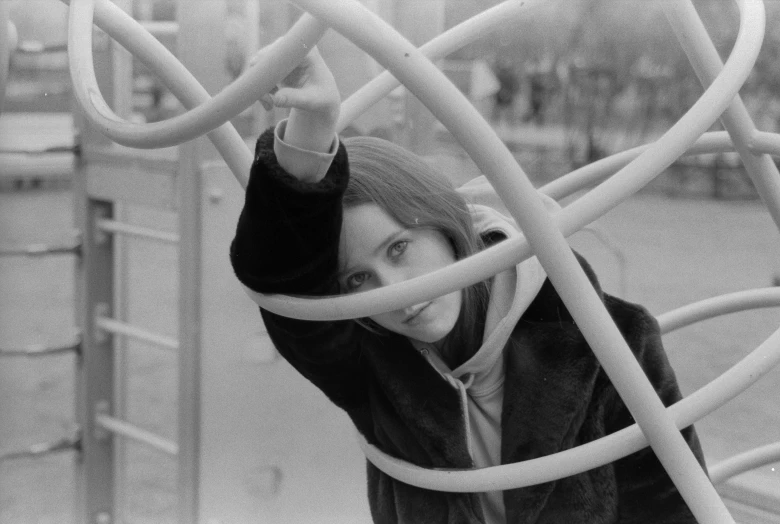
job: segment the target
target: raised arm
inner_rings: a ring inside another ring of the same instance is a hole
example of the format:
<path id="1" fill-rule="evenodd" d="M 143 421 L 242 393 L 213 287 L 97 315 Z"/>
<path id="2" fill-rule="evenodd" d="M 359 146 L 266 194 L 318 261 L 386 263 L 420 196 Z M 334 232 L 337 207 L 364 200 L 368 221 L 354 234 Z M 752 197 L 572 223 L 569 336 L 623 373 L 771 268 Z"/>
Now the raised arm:
<path id="1" fill-rule="evenodd" d="M 265 106 L 291 107 L 290 118 L 262 134 L 258 139 L 244 203 L 231 247 L 230 258 L 236 275 L 241 282 L 257 292 L 305 295 L 338 294 L 336 275 L 342 216 L 342 196 L 347 184 L 349 172 L 346 152 L 335 135 L 335 124 L 339 107 L 339 97 L 333 77 L 315 49 L 300 67 L 293 72 L 273 94 L 262 98 Z M 286 318 L 261 310 L 268 333 L 281 355 L 339 406 L 346 407 L 365 401 L 365 394 L 354 322 L 311 322 Z"/>
<path id="2" fill-rule="evenodd" d="M 297 68 L 284 80 L 279 89 L 262 97 L 261 102 L 267 110 L 273 106 L 291 109 L 284 134 L 280 138 L 299 155 L 284 154 L 280 159 L 282 165 L 289 173 L 306 182 L 317 182 L 323 178 L 326 172 L 312 173 L 301 165 L 306 161 L 298 157 L 303 152 L 327 153 L 331 150 L 340 108 L 340 96 L 331 72 L 320 55 L 315 47 Z"/>
<path id="3" fill-rule="evenodd" d="M 341 225 L 341 198 L 348 179 L 348 169 L 346 153 L 339 143 L 334 130 L 340 107 L 340 98 L 332 74 L 315 48 L 273 93 L 262 97 L 261 101 L 268 109 L 272 106 L 291 108 L 289 118 L 265 133 L 258 139 L 243 208 L 231 250 L 231 260 L 237 276 L 246 286 L 263 293 L 310 294 L 318 295 L 338 292 L 330 281 L 337 268 L 338 243 Z"/>

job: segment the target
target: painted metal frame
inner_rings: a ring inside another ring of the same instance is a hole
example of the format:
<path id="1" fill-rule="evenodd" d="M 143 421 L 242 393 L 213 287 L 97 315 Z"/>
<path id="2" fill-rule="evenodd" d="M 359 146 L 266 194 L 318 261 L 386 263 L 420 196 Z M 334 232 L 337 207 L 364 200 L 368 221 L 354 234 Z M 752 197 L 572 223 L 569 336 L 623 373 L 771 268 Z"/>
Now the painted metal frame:
<path id="1" fill-rule="evenodd" d="M 191 484 L 197 482 L 191 462 L 198 460 L 198 449 L 186 444 L 197 442 L 198 426 L 184 419 L 178 441 L 172 441 L 125 420 L 128 340 L 138 340 L 161 349 L 175 352 L 179 350 L 179 340 L 140 328 L 124 320 L 128 308 L 125 270 L 126 258 L 126 238 L 131 237 L 178 246 L 180 235 L 124 223 L 122 209 L 127 202 L 168 209 L 178 207 L 173 180 L 181 163 L 177 152 L 139 156 L 131 151 L 116 148 L 78 112 L 76 118 L 80 142 L 76 160 L 74 202 L 78 228 L 83 232 L 83 263 L 77 269 L 77 303 L 83 335 L 83 349 L 78 368 L 78 385 L 77 414 L 82 431 L 83 443 L 79 469 L 79 498 L 76 505 L 78 522 L 112 522 L 120 520 L 126 497 L 125 450 L 129 443 L 138 443 L 159 451 L 164 456 L 173 456 L 184 473 L 181 477 Z M 98 72 L 95 77 L 118 113 L 127 116 L 130 110 L 131 57 L 113 48 L 101 49 Z M 179 414 L 186 414 L 198 409 L 197 397 L 185 397 L 180 402 Z M 187 507 L 178 512 L 185 517 L 180 522 L 196 522 L 190 518 L 197 513 L 197 508 Z M 186 367 L 188 355 L 199 353 L 199 346 L 180 360 L 180 366 Z M 130 8 L 129 2 L 121 2 L 111 7 L 124 14 L 121 7 Z M 181 382 L 189 386 L 195 382 L 185 374 Z M 189 172 L 184 178 L 194 179 Z"/>
<path id="2" fill-rule="evenodd" d="M 602 160 L 550 185 L 545 192 L 571 192 L 573 187 L 604 180 L 598 187 L 554 216 L 548 215 L 520 166 L 469 103 L 417 49 L 355 0 L 294 0 L 308 13 L 252 70 L 211 99 L 188 72 L 176 64 L 106 0 L 71 0 L 71 67 L 76 95 L 90 123 L 114 141 L 133 147 L 152 147 L 181 143 L 207 132 L 243 186 L 251 157 L 224 123 L 278 82 L 320 37 L 327 26 L 336 29 L 381 63 L 390 72 L 373 83 L 355 99 L 345 102 L 346 119 L 358 113 L 396 85 L 388 75 L 393 74 L 452 132 L 501 195 L 515 195 L 505 203 L 526 237 L 509 241 L 434 274 L 380 290 L 349 297 L 331 297 L 319 300 L 263 296 L 247 291 L 259 305 L 283 315 L 318 320 L 333 320 L 379 313 L 444 294 L 488 277 L 535 253 L 639 425 L 575 449 L 523 463 L 465 472 L 425 470 L 393 459 L 364 443 L 365 454 L 381 469 L 406 482 L 428 488 L 455 491 L 503 489 L 542 482 L 586 470 L 651 445 L 700 522 L 734 522 L 678 431 L 745 389 L 780 360 L 780 329 L 730 371 L 668 410 L 662 404 L 569 249 L 564 237 L 584 227 L 641 188 L 684 153 L 736 148 L 776 224 L 780 227 L 780 178 L 770 154 L 780 154 L 780 138 L 756 130 L 737 94 L 752 68 L 763 40 L 764 10 L 759 0 L 739 0 L 740 30 L 730 58 L 723 65 L 690 0 L 663 4 L 668 19 L 706 90 L 689 112 L 655 143 Z M 92 67 L 90 34 L 93 21 L 148 63 L 190 109 L 184 115 L 159 124 L 137 125 L 119 119 L 102 99 Z M 525 13 L 533 3 L 509 1 L 476 20 L 466 31 L 463 27 L 423 47 L 431 57 L 467 39 L 468 30 L 491 28 L 509 8 Z M 194 230 L 182 234 L 194 257 L 182 273 L 198 275 L 197 212 Z M 725 470 L 733 471 L 777 455 L 776 447 L 756 453 Z M 181 192 L 184 202 L 201 201 L 200 186 L 192 185 Z M 711 313 L 716 306 L 702 305 L 710 313 L 681 313 L 676 326 Z M 188 391 L 197 396 L 197 363 L 192 363 Z M 704 134 L 719 116 L 728 133 Z M 197 178 L 197 167 L 182 168 L 182 180 Z M 183 336 L 198 346 L 197 334 L 184 327 Z M 197 409 L 181 418 L 197 427 Z M 748 293 L 750 301 L 767 302 L 756 293 Z M 189 455 L 197 453 L 197 437 L 190 444 Z M 200 314 L 194 311 L 182 318 L 193 322 Z M 194 498 L 192 490 L 184 489 L 181 499 Z M 187 472 L 195 479 L 197 468 Z M 774 294 L 767 301 L 776 306 Z"/>

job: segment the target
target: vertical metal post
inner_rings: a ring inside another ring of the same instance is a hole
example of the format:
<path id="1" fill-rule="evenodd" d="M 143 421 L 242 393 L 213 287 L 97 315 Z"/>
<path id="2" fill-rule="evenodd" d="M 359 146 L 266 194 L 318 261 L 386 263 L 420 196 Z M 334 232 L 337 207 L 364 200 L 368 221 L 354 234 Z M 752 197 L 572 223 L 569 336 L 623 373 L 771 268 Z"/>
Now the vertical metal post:
<path id="1" fill-rule="evenodd" d="M 183 524 L 193 524 L 201 521 L 201 443 L 202 365 L 201 352 L 203 335 L 202 318 L 203 302 L 202 283 L 202 174 L 199 168 L 202 162 L 210 158 L 218 158 L 216 151 L 204 136 L 180 146 L 178 179 L 179 193 L 179 231 L 180 235 L 179 256 L 180 291 L 179 336 L 180 343 L 179 362 L 179 487 L 178 491 L 179 509 L 178 519 Z M 204 0 L 179 0 L 177 15 L 179 24 L 178 45 L 178 56 L 183 65 L 195 76 L 213 96 L 229 81 L 225 64 L 224 1 Z"/>
<path id="2" fill-rule="evenodd" d="M 200 292 L 200 240 L 201 218 L 198 209 L 202 193 L 197 168 L 197 145 L 191 142 L 180 147 L 180 166 L 178 174 L 180 200 L 179 221 L 180 233 L 179 256 L 179 390 L 178 423 L 179 458 L 178 471 L 178 519 L 181 524 L 199 522 L 200 478 L 200 436 L 201 344 L 200 321 L 201 315 Z"/>
<path id="3" fill-rule="evenodd" d="M 82 452 L 79 463 L 78 502 L 76 506 L 77 521 L 86 523 L 111 522 L 115 519 L 114 454 L 113 441 L 96 428 L 94 421 L 97 407 L 113 406 L 114 368 L 112 337 L 103 335 L 95 324 L 96 311 L 108 316 L 113 308 L 114 256 L 112 239 L 97 230 L 96 221 L 103 218 L 113 218 L 113 203 L 92 199 L 88 192 L 84 159 L 77 154 L 74 167 L 74 218 L 76 227 L 82 232 L 83 242 L 81 261 L 76 265 L 75 305 L 79 325 L 83 334 L 82 351 L 76 370 L 76 417 L 82 430 Z M 107 38 L 95 38 L 93 52 L 96 74 L 103 96 L 110 104 L 114 97 L 113 66 L 110 46 Z M 74 122 L 77 132 L 76 142 L 84 152 L 95 146 L 109 143 L 108 139 L 92 128 L 82 116 L 74 102 Z"/>
<path id="4" fill-rule="evenodd" d="M 112 522 L 114 511 L 114 456 L 113 439 L 97 428 L 94 421 L 97 409 L 110 409 L 113 399 L 114 364 L 113 359 L 112 337 L 102 332 L 95 324 L 96 314 L 107 315 L 111 314 L 113 299 L 113 254 L 111 237 L 98 231 L 96 221 L 102 218 L 111 218 L 113 211 L 112 203 L 91 200 L 83 188 L 79 187 L 77 202 L 81 210 L 80 224 L 83 235 L 82 259 L 78 265 L 78 295 L 80 323 L 83 333 L 82 352 L 78 373 L 78 388 L 79 422 L 82 429 L 82 443 L 80 497 L 82 516 L 81 523 Z"/>
<path id="5" fill-rule="evenodd" d="M 133 56 L 115 41 L 111 40 L 112 81 L 114 94 L 112 108 L 116 114 L 125 119 L 129 119 L 133 109 Z M 114 235 L 114 293 L 113 318 L 127 321 L 130 309 L 129 299 L 128 262 L 129 252 L 127 238 L 123 235 Z M 114 337 L 114 396 L 112 406 L 112 414 L 121 419 L 127 419 L 129 368 L 128 350 L 130 346 L 127 337 Z M 127 453 L 128 447 L 126 439 L 114 438 L 114 521 L 121 521 L 126 510 L 129 491 L 127 479 Z M 127 211 L 129 207 L 116 200 L 113 211 L 114 217 L 121 221 L 125 221 L 129 215 Z M 132 14 L 134 0 L 113 0 L 115 4 L 127 13 Z"/>

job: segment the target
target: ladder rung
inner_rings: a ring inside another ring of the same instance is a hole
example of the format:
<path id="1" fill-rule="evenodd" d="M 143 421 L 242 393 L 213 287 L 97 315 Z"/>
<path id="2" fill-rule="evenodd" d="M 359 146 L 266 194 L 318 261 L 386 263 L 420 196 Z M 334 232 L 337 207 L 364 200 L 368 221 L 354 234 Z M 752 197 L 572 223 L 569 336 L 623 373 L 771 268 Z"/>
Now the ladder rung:
<path id="1" fill-rule="evenodd" d="M 80 355 L 81 347 L 81 336 L 79 335 L 73 341 L 60 345 L 49 346 L 42 344 L 32 344 L 25 347 L 17 348 L 10 348 L 0 347 L 0 357 L 42 357 L 63 354 L 63 353 L 74 352 Z"/>
<path id="2" fill-rule="evenodd" d="M 0 462 L 17 459 L 26 458 L 35 458 L 59 452 L 71 450 L 81 451 L 81 440 L 80 431 L 76 430 L 72 435 L 64 437 L 58 440 L 50 442 L 34 444 L 27 448 L 22 450 L 0 453 Z"/>
<path id="3" fill-rule="evenodd" d="M 108 219 L 98 219 L 97 226 L 102 230 L 109 233 L 122 234 L 160 241 L 174 244 L 178 244 L 179 240 L 179 235 L 175 233 L 171 233 L 143 227 Z"/>
<path id="4" fill-rule="evenodd" d="M 42 243 L 17 246 L 4 246 L 0 245 L 0 256 L 25 256 L 29 257 L 38 256 L 47 256 L 65 254 L 80 254 L 81 250 L 81 244 L 79 240 L 73 242 L 58 244 L 48 244 Z"/>
<path id="5" fill-rule="evenodd" d="M 151 343 L 165 349 L 178 350 L 179 344 L 177 339 L 153 333 L 128 323 L 123 322 L 110 318 L 98 316 L 95 320 L 96 326 L 103 330 L 116 335 L 120 335 Z"/>
<path id="6" fill-rule="evenodd" d="M 14 155 L 37 156 L 41 156 L 66 153 L 75 154 L 79 151 L 78 146 L 68 145 L 61 146 L 53 146 L 42 149 L 10 149 L 0 148 L 0 155 Z"/>
<path id="7" fill-rule="evenodd" d="M 95 424 L 105 430 L 112 433 L 149 446 L 172 456 L 178 456 L 178 444 L 132 424 L 128 422 L 102 413 L 98 413 L 95 418 Z"/>

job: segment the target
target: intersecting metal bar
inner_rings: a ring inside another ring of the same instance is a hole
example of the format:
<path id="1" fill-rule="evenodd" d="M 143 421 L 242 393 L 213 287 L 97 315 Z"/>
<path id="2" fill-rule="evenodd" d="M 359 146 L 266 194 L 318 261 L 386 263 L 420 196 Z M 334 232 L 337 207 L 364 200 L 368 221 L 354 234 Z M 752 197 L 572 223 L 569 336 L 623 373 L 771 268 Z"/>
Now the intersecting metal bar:
<path id="1" fill-rule="evenodd" d="M 143 227 L 108 219 L 101 219 L 97 221 L 97 227 L 103 231 L 116 234 L 121 234 L 159 241 L 174 244 L 178 244 L 180 238 L 178 234 L 161 231 L 150 228 Z"/>
<path id="2" fill-rule="evenodd" d="M 97 316 L 95 320 L 95 326 L 107 332 L 118 335 L 126 336 L 138 340 L 150 343 L 166 349 L 174 350 L 178 350 L 179 346 L 178 340 L 174 338 L 161 335 L 143 329 L 128 323 L 101 316 Z"/>
<path id="3" fill-rule="evenodd" d="M 81 351 L 81 335 L 70 342 L 64 344 L 58 345 L 32 344 L 25 347 L 16 348 L 6 347 L 0 347 L 0 357 L 40 357 L 63 354 L 65 353 L 74 352 L 78 355 Z"/>
<path id="4" fill-rule="evenodd" d="M 780 156 L 780 134 L 760 131 L 755 131 L 751 137 L 750 149 L 754 152 L 761 153 L 767 153 L 776 156 Z"/>
<path id="5" fill-rule="evenodd" d="M 95 417 L 95 425 L 109 432 L 149 446 L 172 456 L 178 456 L 178 444 L 170 440 L 166 439 L 123 420 L 104 414 L 98 413 Z"/>
<path id="6" fill-rule="evenodd" d="M 10 245 L 0 245 L 0 256 L 24 256 L 29 257 L 68 254 L 80 254 L 81 246 L 80 239 L 69 243 L 55 244 L 51 244 L 41 243 L 16 246 Z"/>
<path id="7" fill-rule="evenodd" d="M 622 336 L 596 294 L 531 184 L 511 155 L 476 111 L 433 65 L 426 61 L 417 50 L 355 1 L 319 2 L 312 0 L 293 0 L 296 4 L 313 14 L 367 52 L 381 64 L 396 75 L 437 117 L 453 133 L 500 194 L 513 196 L 506 203 L 564 302 L 626 405 L 643 430 L 655 453 L 698 520 L 702 522 L 733 523 L 733 519 L 677 429 Z M 752 0 L 741 0 L 750 3 L 752 19 L 744 15 L 739 35 L 744 37 L 746 27 L 752 28 L 759 45 L 763 34 L 763 6 Z M 667 143 L 675 136 L 667 133 L 652 152 L 661 149 L 663 163 L 677 151 Z M 685 150 L 703 130 L 701 125 L 686 130 L 688 141 L 676 145 Z M 700 124 L 713 119 L 719 112 L 719 104 L 700 114 Z M 718 93 L 711 89 L 710 96 L 720 95 L 720 103 L 725 105 L 735 95 L 728 90 Z M 750 56 L 743 57 L 746 68 L 752 65 Z M 674 128 L 678 130 L 687 120 L 681 120 Z M 742 77 L 734 77 L 733 82 L 741 84 Z M 700 110 L 704 103 L 702 98 L 696 106 Z M 641 160 L 650 160 L 647 153 Z"/>
<path id="8" fill-rule="evenodd" d="M 758 132 L 747 109 L 739 96 L 736 96 L 721 117 L 721 122 L 729 134 L 750 178 L 767 207 L 776 227 L 780 230 L 780 172 L 769 154 L 754 153 L 751 148 L 755 136 Z M 724 66 L 716 48 L 690 0 L 678 2 L 661 2 L 668 20 L 700 81 L 705 88 L 711 84 L 722 70 Z M 742 13 L 745 7 L 742 2 L 736 2 Z"/>
<path id="9" fill-rule="evenodd" d="M 66 153 L 75 154 L 79 152 L 79 148 L 77 146 L 69 145 L 64 145 L 62 146 L 54 146 L 42 149 L 19 149 L 11 148 L 13 149 L 0 148 L 0 155 L 14 155 L 37 156 L 42 156 Z"/>
<path id="10" fill-rule="evenodd" d="M 81 438 L 80 431 L 75 431 L 73 434 L 51 442 L 39 443 L 32 445 L 25 449 L 14 451 L 0 453 L 0 463 L 10 460 L 30 458 L 35 458 L 65 451 L 80 451 L 81 447 Z"/>

